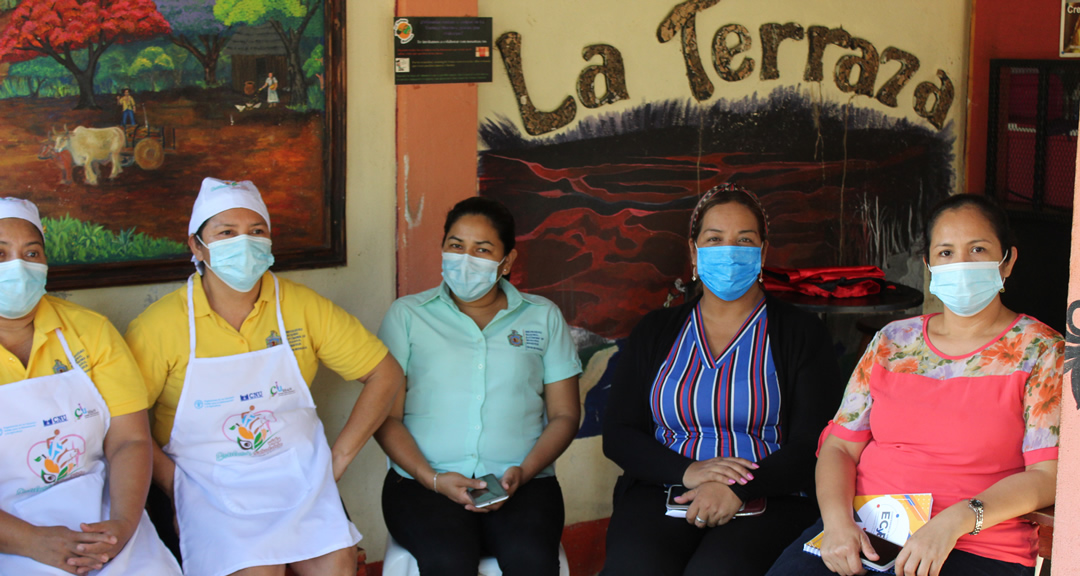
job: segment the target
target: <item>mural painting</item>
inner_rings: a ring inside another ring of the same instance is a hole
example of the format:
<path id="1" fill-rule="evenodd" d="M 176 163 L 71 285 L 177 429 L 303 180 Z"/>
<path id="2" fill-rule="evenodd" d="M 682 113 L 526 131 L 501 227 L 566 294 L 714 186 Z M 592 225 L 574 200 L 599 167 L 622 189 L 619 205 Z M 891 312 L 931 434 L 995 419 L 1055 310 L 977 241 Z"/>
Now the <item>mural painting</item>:
<path id="1" fill-rule="evenodd" d="M 0 183 L 6 194 L 34 200 L 46 221 L 51 287 L 147 282 L 187 275 L 186 221 L 203 177 L 253 180 L 260 189 L 274 217 L 275 252 L 285 266 L 333 250 L 334 173 L 330 162 L 334 118 L 328 112 L 327 57 L 330 53 L 326 22 L 341 17 L 335 1 L 297 0 L 288 2 L 225 0 L 113 0 L 88 5 L 71 0 L 12 0 L 0 12 L 0 138 L 6 153 Z"/>
<path id="2" fill-rule="evenodd" d="M 938 69 L 935 80 L 911 81 L 921 61 L 912 53 L 892 45 L 882 50 L 840 27 L 770 23 L 761 24 L 757 38 L 739 23 L 719 27 L 712 43 L 712 67 L 722 83 L 715 85 L 702 64 L 693 16 L 718 2 L 708 0 L 679 3 L 659 26 L 653 43 L 679 42 L 686 73 L 685 96 L 642 102 L 633 92 L 632 62 L 623 58 L 615 44 L 589 45 L 582 52 L 589 65 L 580 74 L 576 93 L 550 112 L 536 109 L 527 88 L 529 64 L 520 57 L 525 36 L 507 31 L 498 41 L 510 85 L 521 120 L 497 113 L 481 120 L 480 193 L 504 201 L 518 219 L 518 263 L 511 279 L 519 288 L 555 300 L 574 329 L 587 367 L 582 383 L 585 419 L 580 436 L 598 435 L 610 360 L 617 357 L 618 343 L 647 311 L 683 300 L 691 276 L 686 234 L 690 213 L 701 193 L 722 182 L 736 182 L 759 194 L 771 221 L 767 266 L 802 267 L 873 264 L 884 269 L 888 277 L 922 289 L 922 272 L 912 252 L 920 237 L 924 210 L 952 190 L 956 129 L 949 112 L 954 94 L 948 73 Z M 736 98 L 724 97 L 723 87 L 760 75 L 762 92 Z M 777 51 L 798 49 L 806 57 L 802 74 L 777 67 Z M 870 98 L 890 109 L 907 102 L 913 114 L 893 115 L 861 104 L 857 98 Z M 837 59 L 825 60 L 826 45 L 847 49 Z M 624 99 L 635 103 L 608 112 L 601 108 Z M 762 56 L 750 52 L 760 39 Z"/>

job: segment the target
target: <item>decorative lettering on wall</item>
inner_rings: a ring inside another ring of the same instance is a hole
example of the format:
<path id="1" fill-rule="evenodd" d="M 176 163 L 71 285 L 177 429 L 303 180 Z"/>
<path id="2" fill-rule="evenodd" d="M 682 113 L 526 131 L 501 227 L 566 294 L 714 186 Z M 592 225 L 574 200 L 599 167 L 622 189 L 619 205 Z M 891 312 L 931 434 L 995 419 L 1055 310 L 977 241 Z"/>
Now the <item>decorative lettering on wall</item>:
<path id="1" fill-rule="evenodd" d="M 874 96 L 874 89 L 880 64 L 878 51 L 871 43 L 863 39 L 852 37 L 848 43 L 848 48 L 861 50 L 862 55 L 844 55 L 837 61 L 834 77 L 837 87 L 844 92 L 853 93 L 870 97 Z M 853 84 L 850 79 L 855 66 L 859 68 L 858 80 Z"/>
<path id="2" fill-rule="evenodd" d="M 929 82 L 920 83 L 915 90 L 915 109 L 916 113 L 926 119 L 938 129 L 942 129 L 948 112 L 954 97 L 954 86 L 946 73 L 939 69 L 937 74 L 941 82 L 940 88 Z M 932 107 L 927 107 L 930 96 L 934 96 L 934 103 Z"/>
<path id="3" fill-rule="evenodd" d="M 894 47 L 890 46 L 882 54 L 882 64 L 886 64 L 892 61 L 899 61 L 901 66 L 897 73 L 888 80 L 878 91 L 876 99 L 886 105 L 894 108 L 898 106 L 897 95 L 903 89 L 920 67 L 920 62 L 914 55 Z"/>
<path id="4" fill-rule="evenodd" d="M 754 58 L 746 57 L 736 70 L 729 68 L 733 58 L 737 55 L 749 51 L 752 47 L 752 39 L 747 28 L 738 24 L 729 24 L 720 28 L 716 33 L 713 44 L 713 59 L 714 67 L 723 80 L 733 82 L 745 79 L 753 72 L 755 64 Z M 738 42 L 732 46 L 728 46 L 728 37 L 734 33 L 738 38 Z"/>
<path id="5" fill-rule="evenodd" d="M 681 32 L 682 52 L 692 93 L 695 99 L 699 101 L 707 100 L 712 96 L 714 87 L 706 74 L 701 62 L 697 41 L 696 24 L 696 14 L 717 4 L 721 0 L 688 0 L 675 6 L 670 14 L 663 20 L 658 28 L 657 37 L 662 44 L 672 40 L 677 32 Z"/>
<path id="6" fill-rule="evenodd" d="M 604 44 L 586 46 L 583 52 L 583 58 L 588 62 L 598 55 L 602 57 L 601 64 L 586 67 L 579 76 L 577 88 L 579 101 L 587 108 L 594 108 L 629 98 L 625 80 L 625 69 L 621 53 L 612 46 Z M 595 88 L 596 76 L 603 74 L 606 85 L 606 93 L 598 98 Z"/>
<path id="7" fill-rule="evenodd" d="M 576 102 L 572 96 L 568 96 L 554 112 L 542 112 L 536 109 L 528 95 L 521 58 L 521 36 L 516 32 L 507 32 L 500 36 L 496 42 L 511 82 L 523 123 L 527 133 L 534 136 L 550 132 L 569 124 L 576 115 Z"/>
<path id="8" fill-rule="evenodd" d="M 778 62 L 777 64 L 779 46 L 783 40 L 803 40 L 805 32 L 802 26 L 796 23 L 791 22 L 786 24 L 770 23 L 763 24 L 760 28 L 760 33 L 762 45 L 762 64 L 760 76 L 761 80 L 774 80 L 779 78 Z"/>
<path id="9" fill-rule="evenodd" d="M 898 108 L 898 96 L 920 68 L 919 58 L 908 52 L 890 45 L 882 54 L 869 40 L 853 36 L 845 29 L 814 25 L 805 29 L 797 22 L 765 23 L 759 29 L 762 45 L 761 80 L 779 80 L 781 75 L 778 66 L 778 53 L 783 40 L 807 41 L 807 59 L 802 79 L 808 82 L 824 82 L 825 49 L 831 45 L 859 53 L 841 55 L 835 63 L 833 82 L 841 92 L 870 97 L 889 107 Z M 681 36 L 681 49 L 691 94 L 698 102 L 712 98 L 715 88 L 702 64 L 698 44 L 696 15 L 718 4 L 721 0 L 685 0 L 674 7 L 658 26 L 657 37 L 660 43 L 670 42 L 677 34 Z M 536 110 L 528 95 L 521 59 L 521 36 L 516 32 L 506 32 L 496 42 L 511 82 L 526 131 L 529 135 L 538 136 L 568 125 L 576 116 L 576 99 L 569 95 L 555 111 L 547 112 Z M 595 108 L 629 98 L 621 53 L 613 45 L 597 44 L 585 47 L 583 57 L 588 62 L 599 54 L 602 63 L 586 67 L 577 78 L 577 97 L 586 108 Z M 732 61 L 753 49 L 753 37 L 744 25 L 733 23 L 720 27 L 714 34 L 712 45 L 713 67 L 725 82 L 739 82 L 751 76 L 756 65 L 755 59 L 746 54 L 735 68 Z M 929 81 L 918 84 L 914 90 L 913 111 L 939 130 L 943 129 L 955 96 L 954 85 L 944 70 L 939 69 L 936 73 L 940 84 Z M 874 93 L 881 66 L 899 61 L 900 69 Z M 603 96 L 596 93 L 596 77 L 602 74 L 607 84 Z"/>

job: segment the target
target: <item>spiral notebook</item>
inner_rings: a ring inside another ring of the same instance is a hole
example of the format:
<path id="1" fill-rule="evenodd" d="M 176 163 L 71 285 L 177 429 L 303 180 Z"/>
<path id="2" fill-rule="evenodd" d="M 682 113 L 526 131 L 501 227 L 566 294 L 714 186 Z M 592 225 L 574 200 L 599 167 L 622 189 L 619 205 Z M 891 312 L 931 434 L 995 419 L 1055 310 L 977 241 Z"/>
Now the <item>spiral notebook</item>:
<path id="1" fill-rule="evenodd" d="M 933 498 L 931 494 L 872 495 L 856 496 L 853 501 L 854 519 L 863 530 L 881 537 L 900 546 L 904 545 L 909 537 L 930 519 Z M 804 544 L 804 551 L 817 556 L 821 555 L 822 532 Z M 876 571 L 886 571 L 889 567 L 882 568 L 864 559 L 863 563 L 868 569 Z"/>

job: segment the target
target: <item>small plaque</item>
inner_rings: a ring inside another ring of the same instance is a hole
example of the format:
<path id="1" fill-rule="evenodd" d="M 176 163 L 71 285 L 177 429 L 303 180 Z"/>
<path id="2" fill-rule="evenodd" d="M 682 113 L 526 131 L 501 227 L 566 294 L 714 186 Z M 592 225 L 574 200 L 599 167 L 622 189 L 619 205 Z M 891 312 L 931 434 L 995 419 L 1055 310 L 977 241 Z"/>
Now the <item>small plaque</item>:
<path id="1" fill-rule="evenodd" d="M 397 17 L 394 22 L 394 67 L 396 84 L 434 84 L 490 82 L 492 78 L 492 19 L 477 17 Z"/>

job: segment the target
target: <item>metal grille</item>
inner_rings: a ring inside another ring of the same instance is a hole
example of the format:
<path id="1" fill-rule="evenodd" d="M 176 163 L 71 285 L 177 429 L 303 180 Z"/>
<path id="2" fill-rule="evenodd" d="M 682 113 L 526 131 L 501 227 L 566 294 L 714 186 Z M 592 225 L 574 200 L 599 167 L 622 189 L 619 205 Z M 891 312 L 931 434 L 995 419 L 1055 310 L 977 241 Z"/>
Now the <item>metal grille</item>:
<path id="1" fill-rule="evenodd" d="M 1080 100 L 1080 62 L 991 60 L 990 103 L 987 148 L 987 191 L 1012 210 L 1029 211 L 1070 216 L 1073 203 L 1074 179 Z"/>

